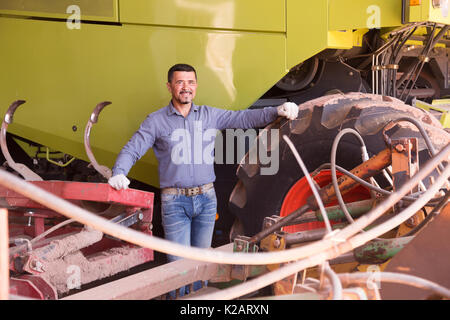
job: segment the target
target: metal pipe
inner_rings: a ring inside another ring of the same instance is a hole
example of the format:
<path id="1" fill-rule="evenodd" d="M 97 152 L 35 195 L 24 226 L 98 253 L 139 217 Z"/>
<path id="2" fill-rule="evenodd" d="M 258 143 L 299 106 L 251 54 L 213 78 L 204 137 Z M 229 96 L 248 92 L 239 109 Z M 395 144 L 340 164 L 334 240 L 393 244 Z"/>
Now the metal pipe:
<path id="1" fill-rule="evenodd" d="M 69 254 L 80 250 L 96 243 L 100 241 L 103 237 L 103 233 L 95 229 L 87 228 L 87 229 L 75 234 L 67 236 L 61 239 L 52 241 L 49 245 L 36 249 L 32 252 L 32 256 L 46 261 L 53 261 L 58 259 L 64 257 Z"/>
<path id="2" fill-rule="evenodd" d="M 347 208 L 351 216 L 356 218 L 370 211 L 374 204 L 374 200 L 370 199 L 359 201 L 348 203 L 346 203 Z M 317 209 L 316 211 L 310 211 L 306 212 L 303 216 L 296 220 L 292 221 L 291 225 L 314 221 L 323 221 L 322 213 Z M 332 220 L 336 220 L 346 218 L 340 206 L 336 205 L 334 206 L 326 207 L 325 210 L 329 219 Z"/>
<path id="3" fill-rule="evenodd" d="M 356 261 L 363 264 L 380 264 L 385 262 L 394 256 L 408 244 L 414 237 L 402 237 L 390 239 L 381 239 L 370 242 L 364 245 L 357 248 L 353 251 Z"/>
<path id="4" fill-rule="evenodd" d="M 353 260 L 363 264 L 379 264 L 383 263 L 394 256 L 407 244 L 415 237 L 409 236 L 411 237 L 402 237 L 390 239 L 376 239 L 355 249 L 352 254 Z M 323 229 L 318 229 L 284 235 L 286 246 L 290 246 L 301 243 L 318 240 L 322 238 L 326 234 L 326 230 L 322 228 Z M 336 225 L 332 226 L 336 228 Z"/>
<path id="5" fill-rule="evenodd" d="M 327 231 L 326 229 L 322 228 L 318 229 L 317 229 L 299 232 L 286 234 L 284 237 L 287 246 L 290 246 L 295 244 L 313 241 L 318 240 L 322 238 L 326 235 Z"/>
<path id="6" fill-rule="evenodd" d="M 75 157 L 73 157 L 65 163 L 63 164 L 53 160 L 50 157 L 50 151 L 48 147 L 46 147 L 46 160 L 51 163 L 55 165 L 63 168 L 67 166 L 75 160 Z"/>
<path id="7" fill-rule="evenodd" d="M 300 217 L 310 209 L 309 206 L 305 205 L 279 220 L 278 222 L 264 229 L 260 232 L 250 238 L 249 243 L 254 243 L 258 242 L 270 234 L 280 229 L 281 227 L 286 226 L 291 224 L 291 222 Z"/>
<path id="8" fill-rule="evenodd" d="M 430 290 L 435 293 L 448 299 L 450 298 L 450 290 L 440 285 L 428 280 L 419 277 L 406 274 L 391 272 L 377 272 L 377 276 L 380 281 L 395 283 L 413 286 L 422 289 Z M 339 279 L 346 284 L 355 283 L 366 283 L 367 279 L 368 279 L 374 276 L 372 272 L 366 272 L 364 273 L 344 273 L 338 274 Z"/>
<path id="9" fill-rule="evenodd" d="M 388 196 L 392 194 L 392 192 L 390 191 L 385 190 L 372 185 L 366 181 L 356 176 L 347 170 L 337 165 L 336 164 L 336 169 L 342 173 L 348 176 L 352 179 L 356 181 L 358 183 L 379 193 L 383 195 Z M 417 198 L 416 197 L 408 196 L 404 196 L 401 200 L 411 202 L 417 200 Z M 317 171 L 326 168 L 331 167 L 331 164 L 327 163 L 326 163 L 322 165 L 315 171 Z M 429 201 L 439 201 L 442 199 L 440 198 L 436 198 Z"/>
<path id="10" fill-rule="evenodd" d="M 40 240 L 44 238 L 48 235 L 60 228 L 75 221 L 74 219 L 68 219 L 54 226 L 30 240 L 28 240 L 28 243 L 24 244 L 18 244 L 14 247 L 9 248 L 9 252 L 10 256 L 12 256 L 26 249 L 27 251 L 31 251 L 32 245 L 36 243 Z"/>
<path id="11" fill-rule="evenodd" d="M 0 300 L 9 300 L 9 256 L 8 252 L 9 244 L 8 215 L 8 210 L 3 208 L 0 211 Z"/>
<path id="12" fill-rule="evenodd" d="M 373 176 L 380 171 L 384 169 L 391 164 L 391 153 L 390 149 L 384 149 L 374 156 L 368 160 L 351 170 L 351 174 L 352 173 L 359 177 L 363 179 L 369 178 Z M 348 192 L 354 188 L 357 184 L 357 182 L 348 176 L 343 176 L 338 179 L 338 186 L 342 194 Z M 327 203 L 335 197 L 336 193 L 335 188 L 332 183 L 331 183 L 321 189 L 319 193 L 323 202 Z M 312 210 L 317 210 L 317 205 L 313 197 L 308 197 L 307 202 Z"/>
<path id="13" fill-rule="evenodd" d="M 137 245 L 178 256 L 192 259 L 227 264 L 239 264 L 258 265 L 280 263 L 287 262 L 310 256 L 316 253 L 335 247 L 337 239 L 329 238 L 304 246 L 282 251 L 262 253 L 231 253 L 219 252 L 209 249 L 204 249 L 186 246 L 148 235 L 144 233 L 118 225 L 94 214 L 29 183 L 0 168 L 0 184 L 46 206 L 51 209 L 110 235 Z M 339 241 L 344 241 L 372 223 L 388 210 L 433 170 L 438 163 L 447 158 L 450 152 L 450 145 L 447 145 L 406 183 L 370 212 L 363 216 L 347 227 L 341 230 L 334 236 L 339 236 Z M 418 201 L 422 203 L 424 199 L 429 200 L 434 194 L 428 198 L 424 195 L 430 195 L 430 190 L 436 190 L 429 188 Z M 444 173 L 435 181 L 441 181 L 442 177 L 448 178 Z M 420 209 L 425 203 L 413 213 Z"/>

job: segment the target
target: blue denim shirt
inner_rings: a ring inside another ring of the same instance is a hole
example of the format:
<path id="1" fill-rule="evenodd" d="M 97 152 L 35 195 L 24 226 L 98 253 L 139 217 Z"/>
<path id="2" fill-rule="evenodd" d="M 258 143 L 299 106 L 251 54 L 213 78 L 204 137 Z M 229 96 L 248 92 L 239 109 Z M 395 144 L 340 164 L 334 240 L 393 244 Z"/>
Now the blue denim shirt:
<path id="1" fill-rule="evenodd" d="M 205 161 L 204 157 L 208 152 L 212 153 L 217 130 L 236 128 L 245 129 L 263 127 L 277 118 L 277 107 L 268 107 L 261 109 L 252 109 L 236 111 L 219 109 L 204 105 L 198 106 L 193 103 L 189 113 L 185 119 L 170 103 L 166 107 L 149 114 L 132 137 L 120 152 L 112 169 L 113 175 L 122 174 L 127 175 L 132 166 L 152 147 L 159 164 L 158 168 L 160 188 L 173 187 L 184 188 L 198 186 L 215 181 L 214 166 L 212 161 Z"/>

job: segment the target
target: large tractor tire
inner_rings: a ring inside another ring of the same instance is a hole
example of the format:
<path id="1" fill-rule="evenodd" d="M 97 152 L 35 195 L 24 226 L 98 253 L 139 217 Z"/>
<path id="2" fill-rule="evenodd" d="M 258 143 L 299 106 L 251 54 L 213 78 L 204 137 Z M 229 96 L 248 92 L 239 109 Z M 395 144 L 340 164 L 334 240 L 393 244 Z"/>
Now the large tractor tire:
<path id="1" fill-rule="evenodd" d="M 312 172 L 324 163 L 329 163 L 333 142 L 338 132 L 345 128 L 355 128 L 363 138 L 371 157 L 387 147 L 382 132 L 385 125 L 391 121 L 406 116 L 419 120 L 429 135 L 436 149 L 439 150 L 450 142 L 450 135 L 443 130 L 438 120 L 425 111 L 405 104 L 400 100 L 390 97 L 359 93 L 349 93 L 324 96 L 299 105 L 299 117 L 295 120 L 278 119 L 263 130 L 279 129 L 279 139 L 266 144 L 267 151 L 279 152 L 279 167 L 276 173 L 269 175 L 262 174 L 262 169 L 270 165 L 262 165 L 260 161 L 254 162 L 249 161 L 249 151 L 237 169 L 238 182 L 232 192 L 229 203 L 230 210 L 236 217 L 236 221 L 232 229 L 230 238 L 237 234 L 251 236 L 261 231 L 264 218 L 273 215 L 285 216 L 301 206 L 308 196 L 312 194 L 301 170 L 290 149 L 283 139 L 283 135 L 287 135 L 295 145 L 308 170 Z M 353 135 L 347 134 L 341 138 L 335 163 L 349 170 L 361 163 L 360 141 Z M 400 122 L 387 132 L 391 138 L 414 137 L 419 138 L 419 157 L 421 165 L 431 157 L 416 126 L 407 122 Z M 370 192 L 361 186 L 343 197 L 346 202 L 362 200 L 370 197 Z M 331 180 L 330 170 L 321 172 L 315 179 L 320 186 L 327 185 Z M 284 229 L 289 232 L 321 227 L 313 224 L 305 228 Z M 258 140 L 263 138 L 261 133 L 253 147 L 261 145 Z M 383 179 L 380 174 L 377 181 L 383 185 Z"/>

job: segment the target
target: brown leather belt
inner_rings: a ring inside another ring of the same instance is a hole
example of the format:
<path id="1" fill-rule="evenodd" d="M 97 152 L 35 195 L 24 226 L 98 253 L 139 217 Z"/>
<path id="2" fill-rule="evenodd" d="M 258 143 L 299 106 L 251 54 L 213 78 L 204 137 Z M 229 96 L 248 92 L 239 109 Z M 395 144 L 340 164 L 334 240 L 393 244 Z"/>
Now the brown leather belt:
<path id="1" fill-rule="evenodd" d="M 190 196 L 194 196 L 200 194 L 201 194 L 214 187 L 213 183 L 209 183 L 204 185 L 195 187 L 187 188 L 165 188 L 161 189 L 161 193 L 164 194 L 172 194 Z"/>

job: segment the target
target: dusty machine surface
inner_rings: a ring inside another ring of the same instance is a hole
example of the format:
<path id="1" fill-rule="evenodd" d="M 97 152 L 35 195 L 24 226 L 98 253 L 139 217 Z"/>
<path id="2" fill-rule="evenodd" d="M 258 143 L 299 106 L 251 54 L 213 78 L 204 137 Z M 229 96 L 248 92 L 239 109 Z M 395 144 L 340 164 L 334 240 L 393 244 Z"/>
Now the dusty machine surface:
<path id="1" fill-rule="evenodd" d="M 448 0 L 375 1 L 325 0 L 316 1 L 276 0 L 243 1 L 235 0 L 58 0 L 0 1 L 0 67 L 0 111 L 4 116 L 0 138 L 3 168 L 0 172 L 1 229 L 0 264 L 0 297 L 43 299 L 162 299 L 169 292 L 201 280 L 206 286 L 179 299 L 237 299 L 241 298 L 296 299 L 450 299 L 448 227 L 450 219 L 449 195 L 450 111 L 450 22 Z M 132 185 L 130 190 L 116 191 L 107 184 L 116 155 L 148 114 L 168 104 L 169 96 L 165 85 L 167 69 L 179 61 L 196 67 L 200 86 L 195 102 L 234 110 L 274 106 L 290 100 L 300 106 L 297 120 L 280 119 L 257 131 L 234 131 L 233 135 L 222 134 L 223 160 L 215 162 L 216 188 L 219 202 L 213 249 L 184 248 L 160 238 L 157 162 L 151 150 L 131 170 Z M 169 264 L 155 262 L 155 252 L 176 254 L 186 258 Z M 229 140 L 247 146 L 230 161 L 225 161 Z"/>

